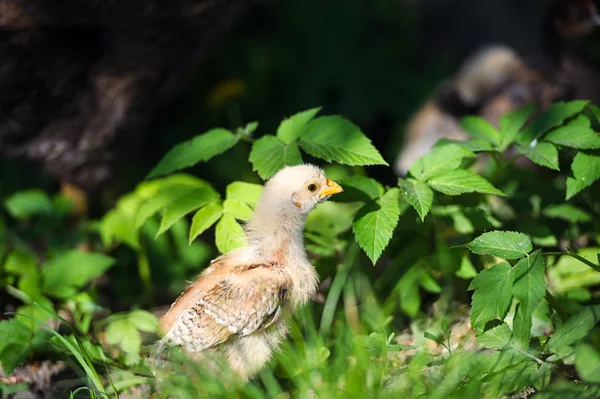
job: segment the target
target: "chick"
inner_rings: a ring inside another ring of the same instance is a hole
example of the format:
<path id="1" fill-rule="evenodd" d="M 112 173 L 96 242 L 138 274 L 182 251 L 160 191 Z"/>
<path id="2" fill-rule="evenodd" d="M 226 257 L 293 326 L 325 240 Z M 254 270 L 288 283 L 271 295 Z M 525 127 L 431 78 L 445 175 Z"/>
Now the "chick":
<path id="1" fill-rule="evenodd" d="M 281 315 L 284 310 L 292 312 L 310 300 L 317 291 L 318 275 L 308 259 L 304 249 L 302 232 L 306 215 L 319 203 L 327 199 L 332 195 L 343 191 L 340 185 L 326 178 L 322 170 L 312 165 L 300 165 L 282 169 L 268 181 L 258 202 L 253 217 L 245 227 L 247 245 L 215 259 L 207 269 L 180 296 L 161 320 L 161 326 L 165 334 L 161 343 L 181 346 L 192 358 L 204 364 L 210 369 L 215 359 L 224 360 L 243 380 L 251 378 L 265 365 L 287 332 L 287 326 Z"/>

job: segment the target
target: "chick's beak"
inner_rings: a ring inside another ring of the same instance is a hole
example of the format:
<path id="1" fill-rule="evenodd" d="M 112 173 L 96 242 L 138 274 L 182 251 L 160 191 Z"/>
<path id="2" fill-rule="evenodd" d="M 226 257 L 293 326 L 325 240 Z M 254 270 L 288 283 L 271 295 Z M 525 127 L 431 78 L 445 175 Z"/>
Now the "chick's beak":
<path id="1" fill-rule="evenodd" d="M 334 194 L 340 193 L 344 191 L 342 187 L 337 183 L 331 180 L 327 179 L 327 188 L 326 188 L 319 193 L 319 197 L 324 198 L 330 196 Z"/>

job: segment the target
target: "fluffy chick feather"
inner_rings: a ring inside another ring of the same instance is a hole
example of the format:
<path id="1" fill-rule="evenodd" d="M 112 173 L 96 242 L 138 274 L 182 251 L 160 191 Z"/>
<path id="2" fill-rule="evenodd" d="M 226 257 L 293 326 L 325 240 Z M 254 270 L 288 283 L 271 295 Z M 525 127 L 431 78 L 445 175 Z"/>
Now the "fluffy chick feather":
<path id="1" fill-rule="evenodd" d="M 320 202 L 343 190 L 340 186 L 326 178 L 322 170 L 312 165 L 301 165 L 282 169 L 268 181 L 258 202 L 253 217 L 245 227 L 247 245 L 217 258 L 173 304 L 161 321 L 161 326 L 165 334 L 161 344 L 179 345 L 195 359 L 211 367 L 215 359 L 222 359 L 243 379 L 251 378 L 264 366 L 287 332 L 287 328 L 282 316 L 283 311 L 292 312 L 310 300 L 316 292 L 319 277 L 305 254 L 302 231 L 306 215 Z"/>

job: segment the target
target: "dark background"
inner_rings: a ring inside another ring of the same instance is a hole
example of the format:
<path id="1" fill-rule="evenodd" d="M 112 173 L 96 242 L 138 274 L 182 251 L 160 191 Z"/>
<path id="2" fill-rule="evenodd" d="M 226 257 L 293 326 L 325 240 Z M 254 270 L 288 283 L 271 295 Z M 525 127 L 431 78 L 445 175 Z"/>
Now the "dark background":
<path id="1" fill-rule="evenodd" d="M 142 57 L 127 59 L 128 54 L 143 53 L 144 46 L 171 40 L 166 48 L 181 44 L 179 53 L 165 51 L 159 83 L 176 76 L 177 84 L 168 95 L 162 96 L 148 90 L 139 95 L 142 106 L 129 110 L 134 122 L 121 125 L 110 143 L 94 152 L 94 160 L 83 164 L 93 172 L 98 158 L 106 150 L 109 173 L 95 180 L 71 173 L 68 168 L 44 157 L 13 156 L 14 152 L 7 154 L 5 141 L 0 166 L 0 197 L 25 188 L 40 187 L 55 192 L 60 181 L 70 181 L 91 191 L 92 214 L 98 215 L 113 205 L 118 195 L 130 190 L 173 145 L 216 126 L 235 128 L 249 121 L 260 121 L 257 134 L 272 133 L 282 118 L 311 107 L 323 106 L 322 114 L 341 114 L 359 125 L 391 164 L 401 145 L 404 127 L 408 119 L 444 79 L 450 77 L 469 54 L 488 44 L 507 44 L 523 56 L 534 56 L 542 52 L 541 21 L 551 2 L 540 0 L 371 0 L 292 0 L 280 1 L 256 0 L 229 13 L 219 10 L 204 18 L 198 29 L 178 33 L 179 19 L 161 21 L 161 2 L 155 11 L 161 23 L 151 21 L 139 29 L 136 18 L 116 35 L 111 31 L 130 15 L 137 15 L 140 9 L 117 6 L 116 26 L 107 11 L 106 21 L 84 20 L 73 28 L 68 17 L 79 9 L 73 8 L 58 22 L 32 27 L 37 33 L 50 36 L 60 29 L 64 38 L 90 31 L 78 39 L 70 50 L 73 63 L 107 49 L 99 45 L 111 34 L 120 47 L 120 52 L 104 54 L 104 63 L 121 65 L 124 57 L 132 74 L 149 68 Z M 249 149 L 239 145 L 232 153 L 195 168 L 193 172 L 220 184 L 251 173 L 246 154 Z M 390 168 L 371 169 L 371 174 L 391 184 L 394 180 Z M 45 56 L 29 69 L 49 68 L 53 48 L 47 47 Z M 203 56 L 199 60 L 186 57 L 186 45 L 190 51 L 201 47 Z M 0 32 L 0 38 L 5 41 L 18 31 L 10 27 Z M 2 96 L 11 96 L 10 79 L 4 79 Z M 3 51 L 1 57 L 9 61 L 14 53 Z M 139 34 L 143 39 L 129 40 Z"/>

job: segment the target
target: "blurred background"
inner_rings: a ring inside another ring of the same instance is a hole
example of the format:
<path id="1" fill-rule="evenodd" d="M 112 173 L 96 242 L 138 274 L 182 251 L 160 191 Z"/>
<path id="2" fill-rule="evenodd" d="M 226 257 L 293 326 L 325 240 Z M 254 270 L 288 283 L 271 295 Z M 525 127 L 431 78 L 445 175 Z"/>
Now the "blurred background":
<path id="1" fill-rule="evenodd" d="M 65 1 L 58 6 L 35 0 L 0 1 L 0 90 L 0 197 L 34 185 L 56 190 L 62 180 L 95 194 L 90 206 L 98 215 L 111 206 L 118 195 L 132 189 L 171 146 L 218 125 L 232 129 L 252 120 L 261 122 L 257 134 L 271 133 L 281 118 L 311 107 L 323 106 L 323 114 L 339 113 L 359 125 L 392 164 L 400 149 L 409 118 L 468 57 L 487 45 L 506 45 L 521 57 L 532 58 L 548 52 L 544 21 L 555 2 L 544 0 L 503 0 L 482 2 L 475 0 L 331 0 L 245 1 L 183 0 L 166 3 L 158 1 L 99 2 Z M 244 153 L 234 157 L 223 156 L 194 172 L 227 182 L 249 167 Z M 376 168 L 374 176 L 393 183 L 392 171 Z M 592 51 L 598 37 L 595 33 L 585 39 Z"/>

